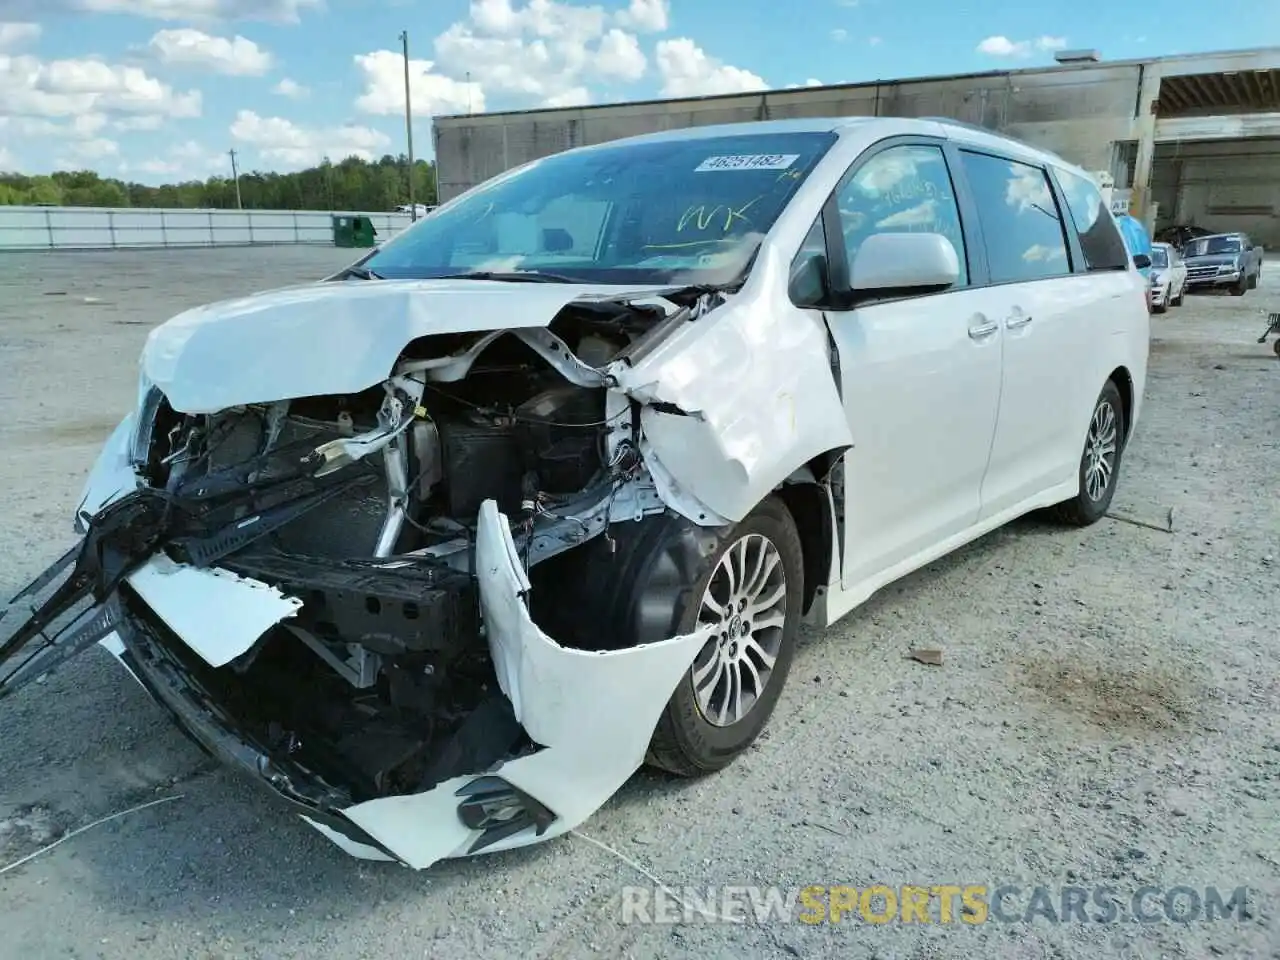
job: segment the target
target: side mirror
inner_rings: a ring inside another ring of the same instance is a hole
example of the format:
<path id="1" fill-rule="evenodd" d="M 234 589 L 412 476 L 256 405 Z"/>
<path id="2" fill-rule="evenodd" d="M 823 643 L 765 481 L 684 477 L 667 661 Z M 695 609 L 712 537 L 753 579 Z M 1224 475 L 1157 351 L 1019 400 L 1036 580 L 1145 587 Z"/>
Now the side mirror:
<path id="1" fill-rule="evenodd" d="M 820 253 L 811 253 L 801 257 L 793 268 L 789 287 L 790 297 L 795 305 L 801 307 L 817 307 L 828 300 L 830 290 L 828 266 L 826 256 Z"/>
<path id="2" fill-rule="evenodd" d="M 1149 255 L 1140 253 L 1133 256 L 1133 261 L 1136 268 L 1140 270 L 1148 268 L 1152 266 L 1152 261 Z"/>
<path id="3" fill-rule="evenodd" d="M 874 234 L 862 241 L 852 264 L 850 286 L 854 293 L 938 292 L 954 285 L 960 277 L 960 266 L 957 252 L 949 239 L 938 233 L 905 232 Z"/>

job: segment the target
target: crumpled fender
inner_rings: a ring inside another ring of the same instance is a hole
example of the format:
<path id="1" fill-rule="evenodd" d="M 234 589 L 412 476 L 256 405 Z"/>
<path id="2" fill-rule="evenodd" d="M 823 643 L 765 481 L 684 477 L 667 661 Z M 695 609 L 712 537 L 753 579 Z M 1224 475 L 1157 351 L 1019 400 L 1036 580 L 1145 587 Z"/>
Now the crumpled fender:
<path id="1" fill-rule="evenodd" d="M 134 427 L 134 415 L 130 414 L 121 421 L 107 439 L 87 477 L 75 515 L 78 525 L 97 514 L 103 507 L 138 488 L 140 482 L 130 462 L 130 448 Z"/>
<path id="2" fill-rule="evenodd" d="M 618 363 L 609 369 L 620 389 L 642 404 L 641 428 L 654 457 L 681 488 L 709 508 L 705 517 L 672 503 L 693 521 L 706 524 L 740 520 L 792 472 L 817 455 L 853 445 L 849 424 L 832 369 L 828 335 L 822 320 L 793 306 L 787 291 L 787 266 L 778 253 L 762 247 L 761 258 L 744 292 L 671 334 L 633 368 Z"/>
<path id="3" fill-rule="evenodd" d="M 557 817 L 540 839 L 549 839 L 574 829 L 609 800 L 640 766 L 661 713 L 713 628 L 621 651 L 593 652 L 563 648 L 539 629 L 529 616 L 526 597 L 530 588 L 504 516 L 490 499 L 480 509 L 476 548 L 476 570 L 489 645 L 501 689 L 510 700 L 520 724 L 543 750 L 470 776 L 454 778 L 422 794 L 374 799 L 343 811 L 346 816 L 412 867 L 423 868 L 442 858 L 464 856 L 479 834 L 463 825 L 458 816 L 458 790 L 484 774 L 497 775 L 548 807 Z M 536 839 L 527 831 L 483 849 L 488 852 L 526 845 Z"/>

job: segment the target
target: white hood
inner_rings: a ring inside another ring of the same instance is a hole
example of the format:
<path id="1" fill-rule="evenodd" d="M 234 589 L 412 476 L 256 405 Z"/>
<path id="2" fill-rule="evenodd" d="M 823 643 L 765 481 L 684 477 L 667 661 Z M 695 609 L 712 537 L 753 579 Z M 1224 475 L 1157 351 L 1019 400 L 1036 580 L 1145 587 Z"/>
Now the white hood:
<path id="1" fill-rule="evenodd" d="M 356 393 L 386 380 L 403 348 L 414 339 L 435 334 L 546 327 L 567 304 L 578 299 L 612 299 L 652 293 L 669 287 L 628 288 L 598 285 L 515 283 L 468 280 L 382 280 L 320 283 L 275 290 L 195 308 L 178 315 L 151 332 L 142 354 L 143 375 L 163 390 L 172 408 L 188 414 L 209 413 L 239 405 L 318 395 Z"/>

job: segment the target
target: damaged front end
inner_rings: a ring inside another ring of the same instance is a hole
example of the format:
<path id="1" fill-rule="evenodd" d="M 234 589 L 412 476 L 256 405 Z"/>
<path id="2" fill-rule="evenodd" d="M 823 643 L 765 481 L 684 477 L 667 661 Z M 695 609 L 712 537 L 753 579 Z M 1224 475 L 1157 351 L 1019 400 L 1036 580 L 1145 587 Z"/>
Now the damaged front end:
<path id="1" fill-rule="evenodd" d="M 614 370 L 631 366 L 672 329 L 702 314 L 718 295 L 696 290 L 657 296 L 572 301 L 545 327 L 426 335 L 407 342 L 386 380 L 353 392 L 244 403 L 208 412 L 183 412 L 145 376 L 138 409 L 111 437 L 92 474 L 76 519 L 84 539 L 13 600 L 0 622 L 0 699 L 98 642 L 108 647 L 201 747 L 261 779 L 318 829 L 353 854 L 424 867 L 441 858 L 512 847 L 566 832 L 591 814 L 640 766 L 660 712 L 710 634 L 704 630 L 673 636 L 664 623 L 622 646 L 582 612 L 564 608 L 557 586 L 609 556 L 616 590 L 632 574 L 635 537 L 618 537 L 618 526 L 680 511 L 704 524 L 724 520 L 646 462 L 641 403 L 619 388 Z M 538 622 L 566 631 L 552 640 Z"/>

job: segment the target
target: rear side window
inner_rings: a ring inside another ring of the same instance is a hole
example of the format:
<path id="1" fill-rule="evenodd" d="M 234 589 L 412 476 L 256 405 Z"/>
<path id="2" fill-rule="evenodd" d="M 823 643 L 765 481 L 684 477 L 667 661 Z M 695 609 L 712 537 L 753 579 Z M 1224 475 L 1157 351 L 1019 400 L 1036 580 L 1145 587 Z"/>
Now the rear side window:
<path id="1" fill-rule="evenodd" d="M 964 151 L 962 155 L 965 172 L 978 207 L 993 283 L 1023 282 L 1067 275 L 1072 271 L 1062 220 L 1045 171 L 1039 167 L 992 156 Z"/>
<path id="2" fill-rule="evenodd" d="M 1056 175 L 1063 192 L 1075 228 L 1079 236 L 1087 269 L 1091 271 L 1112 270 L 1127 270 L 1128 264 L 1126 247 L 1113 219 L 1106 210 L 1101 191 L 1088 179 L 1064 170 L 1056 170 Z"/>

